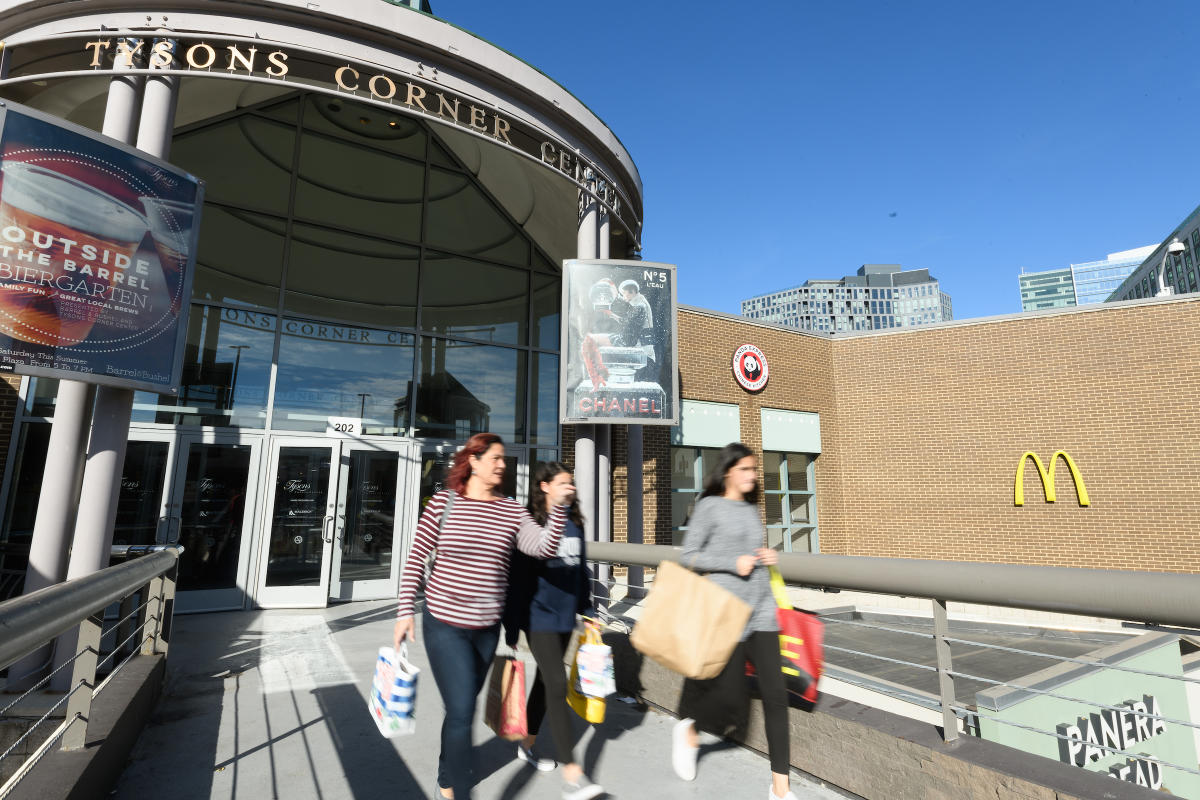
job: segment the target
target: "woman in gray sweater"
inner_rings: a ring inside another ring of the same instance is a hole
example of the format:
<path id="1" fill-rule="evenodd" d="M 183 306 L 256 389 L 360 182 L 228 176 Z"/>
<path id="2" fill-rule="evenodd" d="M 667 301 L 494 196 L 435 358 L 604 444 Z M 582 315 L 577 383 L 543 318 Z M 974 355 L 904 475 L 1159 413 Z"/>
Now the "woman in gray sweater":
<path id="1" fill-rule="evenodd" d="M 753 610 L 741 639 L 722 672 L 712 680 L 686 680 L 679 706 L 682 719 L 674 726 L 672 760 L 675 772 L 684 780 L 695 780 L 698 751 L 697 727 L 721 735 L 744 724 L 750 702 L 745 676 L 745 664 L 748 659 L 757 669 L 773 781 L 767 800 L 798 800 L 789 788 L 790 756 L 787 691 L 782 671 L 776 604 L 769 583 L 768 566 L 777 563 L 777 552 L 764 547 L 764 530 L 758 513 L 757 458 L 744 444 L 731 443 L 720 451 L 715 469 L 707 478 L 689 522 L 680 562 L 686 566 L 708 574 L 709 579 L 743 599 Z"/>

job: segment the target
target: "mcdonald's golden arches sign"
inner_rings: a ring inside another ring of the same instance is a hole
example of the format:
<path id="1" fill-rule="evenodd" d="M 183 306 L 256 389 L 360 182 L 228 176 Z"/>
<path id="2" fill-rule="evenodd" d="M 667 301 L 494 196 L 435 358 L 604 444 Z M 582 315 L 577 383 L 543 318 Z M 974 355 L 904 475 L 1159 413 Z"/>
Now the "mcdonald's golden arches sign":
<path id="1" fill-rule="evenodd" d="M 1059 457 L 1066 463 L 1074 483 L 1078 499 L 1079 505 L 1085 507 L 1091 504 L 1083 480 L 1075 463 L 1065 451 L 1059 450 L 1052 455 L 1048 471 L 1036 453 L 1028 451 L 1022 455 L 1017 466 L 1014 487 L 1014 501 L 1016 506 L 1024 506 L 1024 490 L 1023 483 L 1025 466 L 1028 459 L 1032 459 L 1037 470 L 1043 486 L 1046 502 L 1051 503 L 1056 502 L 1055 471 Z"/>

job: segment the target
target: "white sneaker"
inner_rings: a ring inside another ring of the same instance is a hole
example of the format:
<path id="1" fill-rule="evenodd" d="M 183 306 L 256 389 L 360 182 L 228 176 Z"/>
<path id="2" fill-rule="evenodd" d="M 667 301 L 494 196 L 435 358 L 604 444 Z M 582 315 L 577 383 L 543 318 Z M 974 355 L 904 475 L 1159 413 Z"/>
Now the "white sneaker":
<path id="1" fill-rule="evenodd" d="M 546 772 L 553 771 L 558 766 L 557 762 L 551 759 L 536 757 L 531 751 L 522 745 L 518 745 L 517 754 L 518 759 L 523 761 L 533 766 L 536 770 Z"/>
<path id="2" fill-rule="evenodd" d="M 782 798 L 775 794 L 772 787 L 769 787 L 768 792 L 768 800 L 798 800 L 797 796 L 793 792 L 789 791 Z"/>
<path id="3" fill-rule="evenodd" d="M 604 794 L 603 788 L 599 785 L 592 782 L 585 776 L 581 776 L 577 783 L 563 783 L 562 800 L 592 800 Z"/>
<path id="4" fill-rule="evenodd" d="M 689 733 L 693 724 L 693 720 L 686 718 L 678 721 L 673 728 L 672 735 L 672 765 L 677 776 L 686 781 L 691 781 L 695 779 L 697 770 L 698 747 L 693 747 L 688 743 Z"/>

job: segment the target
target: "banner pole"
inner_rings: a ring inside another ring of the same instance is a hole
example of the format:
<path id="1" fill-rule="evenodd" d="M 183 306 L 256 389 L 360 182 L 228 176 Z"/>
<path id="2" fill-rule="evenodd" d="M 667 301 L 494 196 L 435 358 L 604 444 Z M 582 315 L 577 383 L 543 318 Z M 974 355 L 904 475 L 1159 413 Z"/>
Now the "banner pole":
<path id="1" fill-rule="evenodd" d="M 589 424 L 575 425 L 575 479 L 578 501 L 584 517 L 586 541 L 597 541 L 597 507 L 596 500 L 597 478 L 596 472 L 595 425 Z M 577 259 L 596 259 L 598 252 L 598 204 L 592 192 L 579 190 L 579 225 L 577 233 Z M 589 171 L 586 186 L 594 192 L 595 178 Z M 561 357 L 566 358 L 569 354 L 563 353 Z M 606 585 L 601 585 L 601 589 L 607 589 Z"/>
<path id="2" fill-rule="evenodd" d="M 107 566 L 113 535 L 134 395 L 134 390 L 101 386 L 97 389 L 96 404 L 80 502 L 81 513 L 77 522 L 68 579 L 89 574 Z M 169 76 L 148 78 L 141 100 L 141 114 L 131 113 L 126 117 L 129 121 L 138 120 L 136 146 L 151 155 L 166 157 L 173 128 L 176 78 Z M 134 124 L 122 131 L 127 142 L 133 139 Z"/>
<path id="3" fill-rule="evenodd" d="M 611 453 L 611 425 L 601 424 L 595 426 L 595 443 L 597 459 L 596 526 L 596 540 L 602 542 L 612 542 Z M 597 255 L 599 259 L 610 259 L 610 249 L 611 221 L 606 210 L 600 207 L 598 214 L 599 222 Z M 597 565 L 597 578 L 605 589 L 604 597 L 607 602 L 612 569 L 608 563 Z M 597 191 L 604 196 L 608 187 L 602 181 Z"/>

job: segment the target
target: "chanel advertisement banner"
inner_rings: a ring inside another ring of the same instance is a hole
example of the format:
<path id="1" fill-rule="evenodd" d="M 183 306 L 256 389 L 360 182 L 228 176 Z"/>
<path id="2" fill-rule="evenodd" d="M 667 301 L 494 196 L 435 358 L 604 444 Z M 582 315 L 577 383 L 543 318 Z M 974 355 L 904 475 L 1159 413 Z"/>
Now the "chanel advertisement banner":
<path id="1" fill-rule="evenodd" d="M 179 380 L 202 194 L 198 178 L 105 136 L 9 103 L 0 109 L 0 370 L 174 394 Z"/>
<path id="2" fill-rule="evenodd" d="M 564 263 L 561 390 L 560 405 L 563 423 L 622 423 L 672 425 L 678 424 L 678 391 L 675 265 L 617 260 L 569 260 Z"/>

